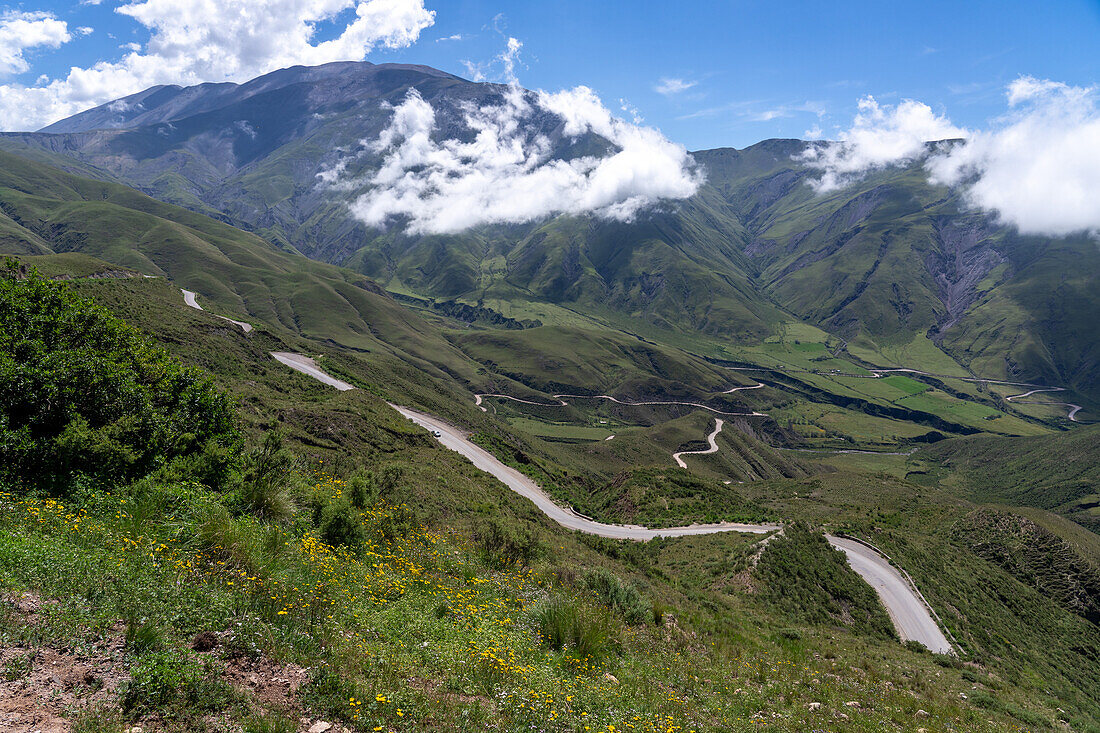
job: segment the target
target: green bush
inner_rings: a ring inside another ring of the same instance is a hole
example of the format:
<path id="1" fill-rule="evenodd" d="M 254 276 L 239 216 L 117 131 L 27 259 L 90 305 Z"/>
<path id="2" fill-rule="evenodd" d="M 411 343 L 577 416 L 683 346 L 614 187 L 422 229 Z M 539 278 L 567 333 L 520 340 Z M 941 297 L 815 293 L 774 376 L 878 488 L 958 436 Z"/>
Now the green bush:
<path id="1" fill-rule="evenodd" d="M 263 443 L 247 455 L 240 496 L 247 510 L 262 518 L 278 521 L 286 521 L 293 517 L 296 508 L 293 493 L 299 482 L 295 469 L 297 461 L 293 453 L 284 448 L 281 434 L 277 431 L 270 431 L 265 434 Z"/>
<path id="2" fill-rule="evenodd" d="M 366 530 L 358 514 L 347 499 L 339 498 L 329 502 L 322 511 L 320 525 L 320 536 L 324 543 L 333 546 L 344 546 L 354 550 L 361 548 L 366 540 Z"/>
<path id="3" fill-rule="evenodd" d="M 127 650 L 134 654 L 141 654 L 159 649 L 163 642 L 163 632 L 157 624 L 146 619 L 127 618 L 124 637 Z"/>
<path id="4" fill-rule="evenodd" d="M 796 521 L 786 526 L 782 535 L 774 538 L 767 546 L 756 568 L 758 597 L 769 606 L 792 621 L 812 624 L 847 625 L 855 631 L 885 638 L 896 638 L 894 627 L 873 588 L 850 568 L 843 553 L 831 547 L 823 535 Z"/>
<path id="5" fill-rule="evenodd" d="M 586 573 L 584 577 L 585 584 L 591 589 L 602 604 L 619 614 L 626 623 L 635 625 L 647 623 L 653 616 L 653 609 L 633 583 L 625 583 L 615 575 L 603 568 L 597 568 Z"/>
<path id="6" fill-rule="evenodd" d="M 185 368 L 102 308 L 73 294 L 65 285 L 44 280 L 36 274 L 26 275 L 9 264 L 0 274 L 0 473 L 24 485 L 59 491 L 75 474 L 86 474 L 102 481 L 125 482 L 142 476 L 174 459 L 203 455 L 205 460 L 194 462 L 209 480 L 224 476 L 234 462 L 240 440 L 230 399 L 215 388 L 209 375 L 195 368 Z"/>
<path id="7" fill-rule="evenodd" d="M 478 530 L 476 537 L 485 559 L 490 564 L 499 567 L 507 567 L 517 565 L 528 566 L 546 553 L 546 547 L 534 530 L 526 526 L 507 525 L 496 519 L 492 519 Z"/>
<path id="8" fill-rule="evenodd" d="M 380 494 L 379 483 L 375 474 L 369 471 L 361 472 L 356 473 L 350 477 L 347 483 L 347 493 L 349 500 L 354 507 L 361 510 L 377 502 Z"/>
<path id="9" fill-rule="evenodd" d="M 535 621 L 543 644 L 556 651 L 569 651 L 579 659 L 593 665 L 599 664 L 611 654 L 615 647 L 612 620 L 605 609 L 591 609 L 564 598 L 552 598 L 535 611 Z"/>

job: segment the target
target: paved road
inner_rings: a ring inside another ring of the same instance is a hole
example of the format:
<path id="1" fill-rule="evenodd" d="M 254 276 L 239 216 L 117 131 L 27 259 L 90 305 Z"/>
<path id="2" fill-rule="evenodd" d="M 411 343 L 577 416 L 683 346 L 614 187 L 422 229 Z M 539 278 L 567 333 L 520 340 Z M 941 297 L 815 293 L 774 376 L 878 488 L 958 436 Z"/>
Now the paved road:
<path id="1" fill-rule="evenodd" d="M 997 384 L 1025 387 L 1038 387 L 1022 394 L 1005 397 L 1005 401 L 1009 402 L 1043 392 L 1063 392 L 1066 388 L 1056 387 L 1045 387 L 1032 384 L 982 378 L 974 378 L 954 377 L 947 375 L 930 373 L 906 368 L 892 368 L 890 369 L 869 369 L 874 378 L 878 378 L 887 373 L 897 372 L 910 373 L 941 378 L 951 378 L 963 381 L 978 383 Z M 1084 408 L 1073 403 L 1055 402 L 1024 401 L 1020 404 L 1055 405 L 1068 407 L 1068 419 L 1077 423 L 1076 414 Z"/>
<path id="2" fill-rule="evenodd" d="M 780 525 L 760 524 L 723 523 L 660 529 L 654 529 L 633 525 L 616 525 L 600 523 L 555 503 L 532 479 L 499 461 L 496 457 L 470 441 L 461 430 L 432 416 L 396 405 L 390 405 L 404 416 L 432 432 L 444 446 L 463 455 L 478 468 L 494 476 L 514 491 L 535 503 L 543 513 L 564 527 L 590 534 L 617 539 L 649 540 L 658 537 L 671 537 L 733 531 L 757 533 L 765 533 L 779 529 Z"/>
<path id="3" fill-rule="evenodd" d="M 530 401 L 504 394 L 486 393 L 484 394 L 475 394 L 475 405 L 484 412 L 488 411 L 482 404 L 484 398 L 489 397 L 511 400 L 518 403 L 543 407 L 563 407 L 569 404 L 564 398 L 577 399 L 602 399 L 626 406 L 652 406 L 675 405 L 688 406 L 709 411 L 721 415 L 741 417 L 767 417 L 767 414 L 754 411 L 748 412 L 726 412 L 700 403 L 676 401 L 653 401 L 631 402 L 622 400 L 610 395 L 557 394 L 552 396 L 557 402 L 549 403 Z M 744 389 L 756 389 L 766 386 L 762 383 L 753 386 L 732 388 L 719 394 L 729 394 Z"/>
<path id="4" fill-rule="evenodd" d="M 660 529 L 600 523 L 558 505 L 530 478 L 501 462 L 485 450 L 469 441 L 461 430 L 429 415 L 395 405 L 390 405 L 403 415 L 431 431 L 444 446 L 465 456 L 477 467 L 499 479 L 510 488 L 533 502 L 549 517 L 562 526 L 582 532 L 618 539 L 647 540 L 657 537 L 671 537 L 732 531 L 764 533 L 780 529 L 780 525 L 727 523 Z M 852 540 L 828 536 L 829 543 L 845 552 L 851 567 L 868 582 L 879 596 L 902 639 L 919 641 L 936 653 L 950 653 L 952 648 L 914 588 L 887 560 L 868 547 Z M 716 431 L 709 436 L 713 450 L 699 452 L 706 453 L 717 451 L 714 439 L 723 424 L 719 418 Z"/>
<path id="5" fill-rule="evenodd" d="M 1019 404 L 1054 405 L 1068 407 L 1068 419 L 1072 421 L 1078 422 L 1076 415 L 1083 407 L 1072 403 L 1036 401 L 1023 401 Z M 1039 388 L 1020 394 L 1006 397 L 1005 401 L 1012 401 L 1031 396 L 1037 393 L 1048 392 L 1060 392 L 1065 391 L 1064 388 L 1056 387 L 1052 388 Z"/>
<path id="6" fill-rule="evenodd" d="M 715 430 L 707 436 L 709 448 L 701 451 L 684 451 L 673 454 L 673 458 L 681 468 L 687 468 L 687 464 L 682 460 L 681 456 L 686 455 L 702 455 L 716 453 L 718 450 L 716 439 L 723 429 L 724 421 L 719 418 L 716 421 Z"/>
<path id="7" fill-rule="evenodd" d="M 184 299 L 186 305 L 190 307 L 202 311 L 206 312 L 197 302 L 197 293 L 185 289 L 181 289 Z M 218 318 L 232 323 L 241 328 L 243 332 L 248 333 L 252 331 L 253 327 L 251 324 L 215 314 L 210 314 Z"/>
<path id="8" fill-rule="evenodd" d="M 915 591 L 905 577 L 884 558 L 869 547 L 853 540 L 827 535 L 828 541 L 835 547 L 844 551 L 852 568 L 876 590 L 902 640 L 918 640 L 935 653 L 952 653 L 952 647 L 924 604 L 916 595 Z"/>
<path id="9" fill-rule="evenodd" d="M 530 500 L 553 521 L 566 528 L 614 539 L 648 540 L 659 537 L 673 537 L 735 531 L 762 534 L 781 529 L 781 525 L 726 523 L 655 529 L 632 525 L 603 524 L 557 504 L 530 478 L 501 462 L 494 456 L 470 441 L 463 431 L 435 417 L 390 403 L 391 407 L 407 418 L 432 432 L 442 445 L 464 456 L 478 468 L 492 475 L 514 491 Z M 876 591 L 902 639 L 919 641 L 932 651 L 949 654 L 952 649 L 915 588 L 887 560 L 870 548 L 852 540 L 828 536 L 829 543 L 845 552 L 849 563 Z M 319 369 L 313 360 L 301 355 L 280 352 L 271 354 L 281 362 L 338 389 L 354 389 L 351 385 L 329 376 Z M 719 419 L 717 429 L 711 436 L 712 441 L 722 426 Z"/>
<path id="10" fill-rule="evenodd" d="M 313 359 L 302 355 L 288 352 L 271 352 L 271 356 L 288 367 L 312 377 L 325 384 L 333 387 L 340 391 L 347 391 L 355 389 L 353 385 L 330 376 L 320 369 Z"/>

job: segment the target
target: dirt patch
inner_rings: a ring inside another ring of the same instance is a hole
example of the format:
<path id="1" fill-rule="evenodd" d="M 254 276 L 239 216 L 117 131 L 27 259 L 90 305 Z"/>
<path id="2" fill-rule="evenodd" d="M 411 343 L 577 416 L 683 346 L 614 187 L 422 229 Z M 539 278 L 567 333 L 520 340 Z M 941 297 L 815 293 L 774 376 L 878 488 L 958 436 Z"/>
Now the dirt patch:
<path id="1" fill-rule="evenodd" d="M 102 639 L 79 650 L 65 647 L 11 643 L 0 645 L 0 733 L 60 733 L 71 729 L 72 720 L 83 711 L 115 703 L 120 688 L 130 677 L 122 658 L 124 640 L 122 627 L 119 623 Z M 45 601 L 33 594 L 4 598 L 5 610 L 17 625 L 32 626 L 39 620 L 43 606 L 57 602 Z"/>
<path id="2" fill-rule="evenodd" d="M 222 676 L 224 680 L 240 691 L 247 693 L 263 710 L 277 710 L 290 711 L 299 708 L 296 700 L 297 692 L 301 685 L 308 680 L 308 669 L 292 664 L 278 664 L 262 656 L 257 658 L 245 657 L 232 658 L 225 661 L 225 670 Z"/>
<path id="3" fill-rule="evenodd" d="M 90 713 L 105 714 L 121 723 L 119 696 L 130 677 L 125 645 L 125 625 L 119 620 L 96 640 L 86 639 L 72 646 L 61 646 L 57 643 L 20 643 L 19 638 L 38 638 L 35 633 L 15 633 L 13 642 L 0 643 L 0 733 L 68 733 L 78 718 Z M 222 679 L 250 699 L 255 710 L 295 714 L 301 711 L 296 699 L 299 688 L 308 680 L 308 669 L 297 665 L 276 663 L 264 656 L 225 656 L 226 648 L 223 644 L 232 634 L 201 632 L 192 639 L 191 645 L 197 656 L 218 659 Z M 0 614 L 8 628 L 30 630 L 42 625 L 57 602 L 32 593 L 0 595 Z M 158 728 L 156 715 L 138 722 L 144 731 Z"/>

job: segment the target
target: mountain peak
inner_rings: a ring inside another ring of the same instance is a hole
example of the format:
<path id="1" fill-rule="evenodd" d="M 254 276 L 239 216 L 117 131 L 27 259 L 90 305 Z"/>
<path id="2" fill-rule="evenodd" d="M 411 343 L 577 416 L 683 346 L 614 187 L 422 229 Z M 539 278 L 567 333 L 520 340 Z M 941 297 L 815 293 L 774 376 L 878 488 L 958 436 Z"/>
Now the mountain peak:
<path id="1" fill-rule="evenodd" d="M 338 83 L 342 86 L 349 84 L 368 84 L 375 79 L 396 74 L 404 79 L 415 77 L 466 82 L 459 77 L 425 65 L 360 62 L 346 61 L 314 66 L 295 66 L 274 71 L 246 82 L 211 82 L 185 87 L 174 85 L 159 85 L 79 113 L 42 128 L 39 132 L 56 134 L 105 130 L 124 130 L 172 122 L 243 101 L 260 94 L 275 91 L 299 84 Z"/>

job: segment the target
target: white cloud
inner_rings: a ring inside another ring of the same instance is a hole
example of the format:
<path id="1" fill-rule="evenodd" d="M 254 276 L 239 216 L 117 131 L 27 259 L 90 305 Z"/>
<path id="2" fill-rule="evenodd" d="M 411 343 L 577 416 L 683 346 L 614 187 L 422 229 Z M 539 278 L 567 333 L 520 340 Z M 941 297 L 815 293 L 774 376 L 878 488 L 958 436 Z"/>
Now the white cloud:
<path id="1" fill-rule="evenodd" d="M 965 137 L 968 131 L 953 125 L 946 117 L 936 115 L 928 105 L 912 100 L 905 100 L 896 106 L 880 105 L 871 95 L 859 100 L 857 113 L 852 127 L 840 135 L 840 140 L 807 148 L 799 158 L 808 165 L 822 170 L 821 178 L 812 180 L 811 185 L 820 192 L 833 190 L 848 185 L 872 170 L 911 162 L 926 152 L 926 142 Z"/>
<path id="2" fill-rule="evenodd" d="M 666 96 L 678 94 L 696 86 L 699 82 L 692 80 L 686 80 L 679 78 L 662 77 L 657 85 L 654 86 L 654 91 Z"/>
<path id="3" fill-rule="evenodd" d="M 1100 233 L 1100 94 L 1096 87 L 1081 88 L 1025 76 L 1010 85 L 1006 93 L 1011 112 L 995 122 L 991 129 L 972 133 L 965 142 L 928 162 L 933 182 L 963 187 L 966 200 L 974 207 L 997 213 L 999 219 L 1015 226 L 1024 233 L 1060 236 L 1076 232 Z"/>
<path id="4" fill-rule="evenodd" d="M 631 120 L 636 126 L 644 123 L 644 119 L 637 107 L 632 104 L 625 98 L 619 98 L 620 111 L 630 116 Z"/>
<path id="5" fill-rule="evenodd" d="M 852 128 L 840 135 L 840 141 L 811 146 L 798 158 L 823 172 L 821 178 L 810 182 L 819 191 L 829 191 L 853 182 L 871 170 L 922 161 L 932 183 L 955 187 L 969 206 L 995 214 L 999 220 L 1026 234 L 1061 236 L 1085 231 L 1100 236 L 1100 100 L 1099 87 L 1077 87 L 1054 81 L 1023 77 L 1010 84 L 1005 92 L 1009 111 L 982 129 L 968 131 L 953 125 L 946 117 L 936 116 L 928 106 L 908 99 L 895 107 L 881 106 L 871 97 L 863 98 Z M 930 150 L 925 143 L 948 138 L 965 138 L 959 143 Z"/>
<path id="6" fill-rule="evenodd" d="M 686 149 L 665 139 L 657 130 L 631 124 L 613 116 L 591 89 L 582 87 L 556 93 L 526 92 L 511 84 L 501 104 L 462 110 L 463 124 L 472 135 L 459 139 L 432 139 L 437 127 L 437 111 L 413 89 L 394 110 L 392 121 L 376 140 L 363 142 L 369 152 L 383 155 L 381 167 L 366 181 L 338 181 L 348 160 L 319 175 L 322 182 L 346 189 L 365 184 L 366 190 L 351 203 L 352 214 L 372 227 L 384 227 L 395 218 L 405 219 L 409 234 L 454 233 L 483 224 L 527 222 L 558 214 L 591 215 L 629 221 L 642 209 L 665 199 L 683 199 L 695 193 L 703 177 Z M 548 113 L 560 118 L 565 137 L 595 134 L 607 140 L 613 148 L 604 157 L 586 156 L 566 161 L 553 158 L 550 138 L 532 131 L 531 117 Z"/>
<path id="7" fill-rule="evenodd" d="M 445 37 L 438 38 L 434 41 L 437 43 L 455 41 L 459 41 L 464 40 L 465 37 L 461 34 L 455 34 Z"/>
<path id="8" fill-rule="evenodd" d="M 513 37 L 506 37 L 505 50 L 495 56 L 491 60 L 484 62 L 474 62 L 466 59 L 461 62 L 471 80 L 475 82 L 494 81 L 500 81 L 510 84 L 517 84 L 516 66 L 519 62 L 519 55 L 523 45 L 519 40 Z M 502 14 L 498 14 L 494 19 L 494 26 L 502 22 Z"/>
<path id="9" fill-rule="evenodd" d="M 243 81 L 280 68 L 298 64 L 313 65 L 341 60 L 362 60 L 375 46 L 404 47 L 416 41 L 420 32 L 434 22 L 434 13 L 424 8 L 423 0 L 131 0 L 115 10 L 138 21 L 150 34 L 144 50 L 132 50 L 116 62 L 102 61 L 88 68 L 73 67 L 67 76 L 36 87 L 9 84 L 0 86 L 0 129 L 33 129 L 91 106 L 159 84 L 193 84 L 208 81 Z M 334 39 L 315 42 L 315 23 L 333 19 L 354 8 L 354 14 Z M 0 50 L 0 70 L 5 58 Z"/>
<path id="10" fill-rule="evenodd" d="M 24 50 L 40 47 L 57 48 L 73 39 L 65 22 L 57 19 L 53 14 L 45 12 L 11 12 L 0 15 L 0 75 L 16 74 L 28 71 L 30 67 L 24 56 Z"/>

